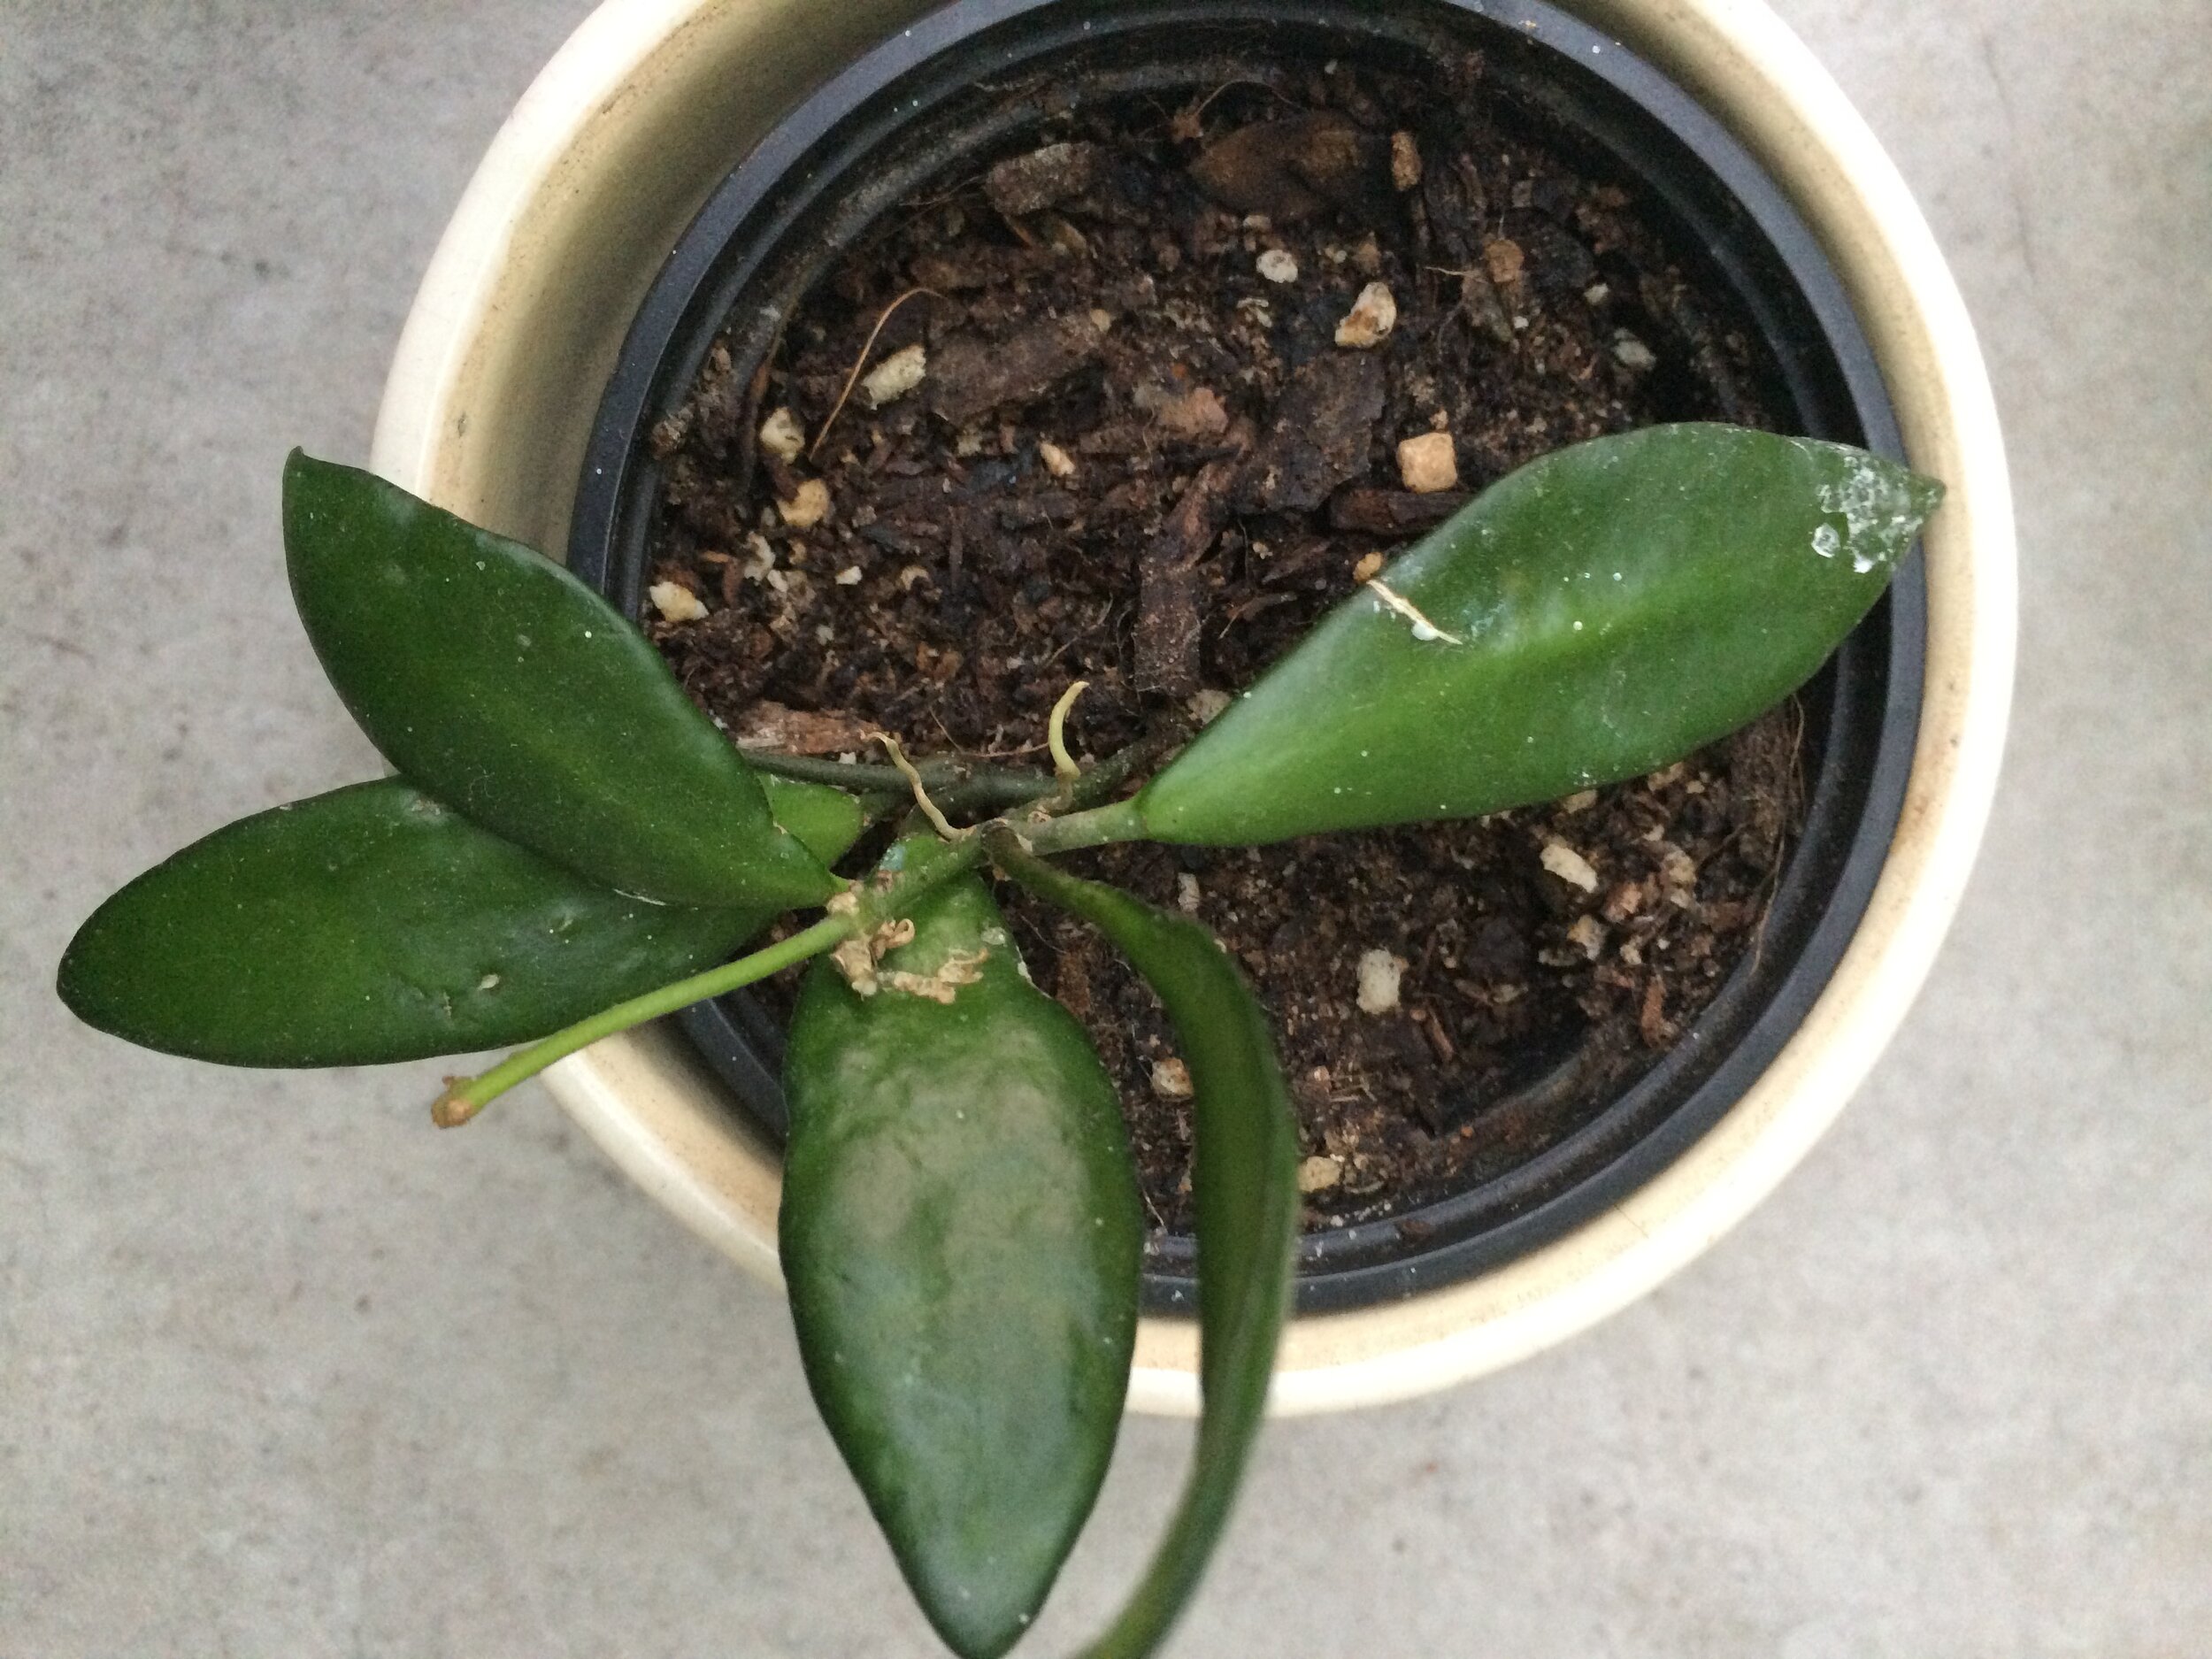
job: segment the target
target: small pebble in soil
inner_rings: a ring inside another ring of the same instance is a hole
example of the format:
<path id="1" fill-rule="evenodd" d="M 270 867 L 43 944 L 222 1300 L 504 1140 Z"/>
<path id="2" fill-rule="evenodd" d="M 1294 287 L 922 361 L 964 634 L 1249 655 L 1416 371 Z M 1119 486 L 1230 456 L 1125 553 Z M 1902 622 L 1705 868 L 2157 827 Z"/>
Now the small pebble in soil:
<path id="1" fill-rule="evenodd" d="M 1449 432 L 1433 432 L 1401 442 L 1396 451 L 1404 488 L 1417 494 L 1430 494 L 1455 489 L 1459 482 L 1455 446 Z"/>
<path id="2" fill-rule="evenodd" d="M 1612 348 L 1613 356 L 1625 367 L 1638 371 L 1647 371 L 1656 366 L 1658 359 L 1651 349 L 1634 334 L 1624 329 L 1616 333 Z"/>
<path id="3" fill-rule="evenodd" d="M 1193 1083 L 1186 1063 L 1179 1057 L 1168 1056 L 1155 1063 L 1151 1068 L 1150 1081 L 1154 1093 L 1164 1099 L 1183 1100 L 1191 1098 L 1194 1092 Z"/>
<path id="4" fill-rule="evenodd" d="M 1212 388 L 1203 386 L 1173 396 L 1154 386 L 1139 386 L 1132 399 L 1138 410 L 1151 414 L 1165 434 L 1186 440 L 1217 437 L 1227 432 L 1231 418 L 1219 396 Z"/>
<path id="5" fill-rule="evenodd" d="M 1374 1016 L 1390 1012 L 1399 1007 L 1402 976 L 1407 965 L 1406 960 L 1383 949 L 1371 949 L 1363 953 L 1357 964 L 1357 1005 L 1363 1012 Z"/>
<path id="6" fill-rule="evenodd" d="M 1177 907 L 1186 914 L 1196 914 L 1200 909 L 1202 899 L 1201 887 L 1196 875 L 1181 872 L 1177 878 Z"/>
<path id="7" fill-rule="evenodd" d="M 787 463 L 795 462 L 803 449 L 805 440 L 803 426 L 788 407 L 778 409 L 770 414 L 759 428 L 758 437 L 761 447 Z"/>
<path id="8" fill-rule="evenodd" d="M 1681 848 L 1663 840 L 1657 845 L 1662 885 L 1666 888 L 1670 901 L 1681 908 L 1687 908 L 1694 900 L 1697 883 L 1697 869 L 1695 864 Z"/>
<path id="9" fill-rule="evenodd" d="M 1214 688 L 1202 687 L 1187 699 L 1186 707 L 1194 720 L 1201 726 L 1210 724 L 1228 708 L 1232 700 L 1228 693 Z"/>
<path id="10" fill-rule="evenodd" d="M 1040 442 L 1038 448 L 1039 457 L 1050 475 L 1062 480 L 1071 478 L 1077 471 L 1076 463 L 1060 445 L 1048 440 Z"/>
<path id="11" fill-rule="evenodd" d="M 1386 564 L 1386 556 L 1379 550 L 1367 552 L 1356 561 L 1353 568 L 1354 581 L 1363 584 L 1371 580 L 1380 573 Z"/>
<path id="12" fill-rule="evenodd" d="M 832 500 L 827 485 L 820 480 L 808 480 L 800 483 L 791 500 L 778 500 L 777 509 L 785 524 L 795 530 L 810 528 L 823 522 L 831 512 Z"/>
<path id="13" fill-rule="evenodd" d="M 1336 1158 L 1324 1155 L 1317 1155 L 1304 1159 L 1298 1167 L 1297 1175 L 1298 1188 L 1302 1194 L 1313 1194 L 1336 1186 L 1341 1179 L 1343 1171 L 1341 1164 Z"/>
<path id="14" fill-rule="evenodd" d="M 1396 325 L 1397 309 L 1392 291 L 1386 284 L 1379 281 L 1368 284 L 1361 292 L 1349 312 L 1339 325 L 1334 338 L 1338 346 L 1357 349 L 1371 349 L 1388 338 Z"/>
<path id="15" fill-rule="evenodd" d="M 926 348 L 917 342 L 891 355 L 863 379 L 862 392 L 872 408 L 881 408 L 914 391 L 926 377 L 928 364 Z"/>
<path id="16" fill-rule="evenodd" d="M 1283 285 L 1295 283 L 1300 274 L 1299 263 L 1293 254 L 1283 249 L 1269 249 L 1260 254 L 1256 262 L 1257 274 L 1270 282 Z"/>
<path id="17" fill-rule="evenodd" d="M 1595 917 L 1585 913 L 1568 930 L 1568 941 L 1578 949 L 1588 961 L 1596 961 L 1602 952 L 1607 931 Z"/>
<path id="18" fill-rule="evenodd" d="M 1400 131 L 1393 134 L 1391 140 L 1391 170 L 1393 185 L 1401 192 L 1410 191 L 1421 183 L 1424 174 L 1423 159 L 1417 141 L 1412 132 Z"/>
<path id="19" fill-rule="evenodd" d="M 687 588 L 676 582 L 659 582 L 649 588 L 649 597 L 663 618 L 669 623 L 682 623 L 700 620 L 708 615 L 707 608 L 698 596 Z"/>
<path id="20" fill-rule="evenodd" d="M 1586 892 L 1594 892 L 1599 885 L 1599 878 L 1594 867 L 1583 855 L 1563 841 L 1554 841 L 1547 843 L 1541 851 L 1540 861 L 1546 870 L 1561 879 Z"/>

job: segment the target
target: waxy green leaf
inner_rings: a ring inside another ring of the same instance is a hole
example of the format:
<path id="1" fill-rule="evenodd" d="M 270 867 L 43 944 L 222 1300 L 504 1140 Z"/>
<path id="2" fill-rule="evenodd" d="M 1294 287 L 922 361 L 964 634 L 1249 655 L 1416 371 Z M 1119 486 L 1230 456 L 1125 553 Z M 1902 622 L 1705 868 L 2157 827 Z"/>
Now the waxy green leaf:
<path id="1" fill-rule="evenodd" d="M 1011 861 L 1010 872 L 1052 902 L 1094 924 L 1121 950 L 1159 995 L 1174 1026 L 1194 1087 L 1194 1175 L 1203 1408 L 1193 1471 L 1170 1532 L 1124 1611 L 1086 1659 L 1139 1659 L 1156 1647 L 1191 1595 L 1224 1527 L 1263 1414 L 1277 1343 L 1286 1309 L 1297 1228 L 1297 1127 L 1263 1012 L 1225 953 L 1206 930 L 1110 887 L 1079 880 L 1036 860 Z"/>
<path id="2" fill-rule="evenodd" d="M 285 470 L 285 541 L 295 602 L 332 683 L 374 744 L 404 776 L 483 826 L 612 887 L 669 903 L 792 907 L 821 902 L 837 883 L 798 840 L 777 828 L 756 772 L 684 695 L 650 643 L 597 594 L 535 551 L 473 526 L 366 472 L 295 454 Z"/>
<path id="3" fill-rule="evenodd" d="M 534 1041 L 606 1006 L 713 965 L 772 919 L 772 910 L 663 906 L 624 896 L 490 833 L 400 780 L 357 785 L 240 820 L 187 848 L 113 895 L 80 930 L 60 965 L 58 987 L 64 1002 L 91 1025 L 148 1048 L 242 1066 L 317 1066 L 390 1062 Z"/>
<path id="4" fill-rule="evenodd" d="M 1943 494 L 1939 484 L 1859 449 L 1712 425 L 1648 428 L 1566 449 L 1511 473 L 1358 591 L 1213 723 L 1137 799 L 1148 833 L 1163 841 L 1211 845 L 1258 844 L 1314 833 L 1483 814 L 1647 772 L 1749 722 L 1809 678 L 1874 603 Z"/>
<path id="5" fill-rule="evenodd" d="M 784 1078 L 791 1114 L 780 1225 L 782 1260 L 805 1368 L 820 1409 L 934 1628 L 964 1659 L 990 1659 L 1013 1644 L 1040 1605 L 1094 1501 L 1120 1421 L 1135 1328 L 1143 1220 L 1116 1091 L 1075 1020 L 1027 982 L 1004 926 L 980 882 L 963 876 L 918 902 L 912 941 L 885 955 L 875 995 L 864 998 L 828 964 L 814 970 L 792 1022 Z M 930 855 L 930 842 L 895 847 L 888 864 Z"/>
<path id="6" fill-rule="evenodd" d="M 826 867 L 833 865 L 858 839 L 867 821 L 859 800 L 842 789 L 761 773 L 760 780 L 775 823 L 795 838 Z"/>

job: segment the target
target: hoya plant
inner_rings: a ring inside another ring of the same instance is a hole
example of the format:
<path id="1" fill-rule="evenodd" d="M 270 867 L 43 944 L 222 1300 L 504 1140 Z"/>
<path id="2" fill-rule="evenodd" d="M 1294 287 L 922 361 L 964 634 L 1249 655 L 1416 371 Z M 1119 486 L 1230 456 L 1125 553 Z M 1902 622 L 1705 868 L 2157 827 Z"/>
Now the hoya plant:
<path id="1" fill-rule="evenodd" d="M 1755 718 L 1808 679 L 1874 602 L 1942 493 L 1937 483 L 1856 449 L 1707 424 L 1654 427 L 1564 449 L 1502 480 L 1367 582 L 1177 754 L 1142 748 L 1083 770 L 1063 741 L 1071 686 L 1047 733 L 1054 772 L 982 776 L 958 757 L 909 757 L 887 736 L 885 766 L 742 753 L 690 702 L 639 630 L 557 564 L 358 471 L 294 454 L 284 475 L 284 541 L 296 604 L 334 687 L 397 774 L 247 817 L 184 849 L 112 895 L 81 929 L 59 968 L 59 995 L 89 1024 L 151 1048 L 243 1066 L 331 1066 L 528 1045 L 481 1075 L 452 1081 L 434 1112 L 448 1126 L 594 1040 L 812 961 L 792 1018 L 783 1079 L 791 1107 L 780 1240 L 796 1334 L 815 1399 L 929 1621 L 963 1659 L 994 1659 L 1029 1625 L 1094 1502 L 1121 1417 L 1139 1308 L 1142 1210 L 1115 1087 L 1074 1018 L 1030 983 L 984 877 L 994 871 L 1099 928 L 1159 995 L 1192 1079 L 1202 1416 L 1189 1484 L 1152 1565 L 1093 1655 L 1151 1652 L 1191 1592 L 1225 1517 L 1261 1417 L 1287 1297 L 1298 1211 L 1295 1125 L 1264 1015 L 1229 956 L 1194 922 L 1064 871 L 1060 855 L 1136 838 L 1211 848 L 1493 812 L 1652 771 Z M 854 849 L 881 849 L 868 868 L 841 873 Z"/>

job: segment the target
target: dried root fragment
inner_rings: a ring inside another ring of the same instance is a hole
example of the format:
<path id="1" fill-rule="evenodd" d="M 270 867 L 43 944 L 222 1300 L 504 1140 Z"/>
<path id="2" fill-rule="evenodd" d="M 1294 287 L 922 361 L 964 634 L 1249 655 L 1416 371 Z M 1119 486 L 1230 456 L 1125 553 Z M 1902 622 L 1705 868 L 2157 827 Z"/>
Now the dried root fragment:
<path id="1" fill-rule="evenodd" d="M 868 937 L 848 939 L 830 954 L 829 960 L 857 995 L 866 998 L 875 996 L 887 980 L 878 970 L 884 956 L 912 941 L 917 929 L 910 918 L 881 923 Z M 856 908 L 857 900 L 849 892 L 833 898 L 826 909 L 833 913 L 848 912 Z"/>
<path id="2" fill-rule="evenodd" d="M 980 982 L 982 964 L 990 957 L 987 949 L 971 952 L 952 952 L 932 975 L 897 970 L 881 971 L 877 975 L 881 989 L 918 996 L 948 1006 L 954 1004 L 959 987 Z"/>

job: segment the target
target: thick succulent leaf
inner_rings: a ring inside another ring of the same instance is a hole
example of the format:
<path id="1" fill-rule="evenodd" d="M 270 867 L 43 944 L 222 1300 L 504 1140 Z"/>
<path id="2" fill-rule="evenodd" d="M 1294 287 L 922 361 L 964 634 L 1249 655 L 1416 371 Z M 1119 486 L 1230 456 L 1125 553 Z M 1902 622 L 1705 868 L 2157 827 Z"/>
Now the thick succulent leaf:
<path id="1" fill-rule="evenodd" d="M 610 1004 L 711 966 L 772 918 L 772 910 L 668 907 L 624 896 L 492 834 L 397 779 L 345 788 L 240 820 L 187 848 L 111 896 L 80 930 L 61 963 L 58 987 L 64 1002 L 91 1025 L 148 1048 L 237 1065 L 309 1066 L 381 1063 L 532 1041 Z"/>
<path id="2" fill-rule="evenodd" d="M 331 681 L 371 740 L 402 774 L 481 826 L 606 885 L 668 903 L 789 907 L 821 902 L 836 883 L 798 840 L 777 829 L 757 776 L 710 721 L 690 704 L 649 642 L 600 595 L 535 551 L 475 527 L 368 473 L 293 453 L 285 472 L 285 540 L 295 603 Z"/>
<path id="3" fill-rule="evenodd" d="M 1209 933 L 1114 889 L 1077 879 L 1041 863 L 1025 862 L 1013 870 L 1019 879 L 1102 930 L 1161 997 L 1174 1026 L 1194 1086 L 1194 1194 L 1203 1407 L 1193 1471 L 1168 1534 L 1121 1616 L 1088 1654 L 1090 1659 L 1137 1659 L 1157 1647 L 1194 1589 L 1224 1526 L 1262 1420 L 1275 1352 L 1287 1303 L 1297 1225 L 1295 1120 L 1263 1014 L 1233 964 Z"/>
<path id="4" fill-rule="evenodd" d="M 1861 450 L 1716 425 L 1650 428 L 1568 448 L 1509 475 L 1355 595 L 1200 735 L 1139 797 L 1143 821 L 1155 838 L 1193 844 L 1252 844 L 1320 832 L 1486 813 L 1647 772 L 1747 723 L 1810 677 L 1873 603 L 1943 494 L 1939 484 Z"/>
<path id="5" fill-rule="evenodd" d="M 759 778 L 775 823 L 800 841 L 826 868 L 833 864 L 856 841 L 867 821 L 857 797 L 832 787 L 764 774 Z"/>
<path id="6" fill-rule="evenodd" d="M 814 970 L 792 1024 L 783 1079 L 791 1110 L 780 1225 L 782 1259 L 804 1364 L 818 1405 L 926 1613 L 944 1640 L 966 1659 L 989 1659 L 1011 1646 L 1038 1609 L 1093 1504 L 1119 1425 L 1136 1321 L 1143 1219 L 1116 1091 L 1076 1022 L 1023 976 L 1014 947 L 982 884 L 967 876 L 931 894 L 914 910 L 915 939 L 884 957 L 881 989 L 864 999 L 826 963 Z"/>

